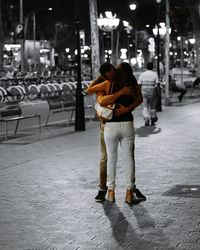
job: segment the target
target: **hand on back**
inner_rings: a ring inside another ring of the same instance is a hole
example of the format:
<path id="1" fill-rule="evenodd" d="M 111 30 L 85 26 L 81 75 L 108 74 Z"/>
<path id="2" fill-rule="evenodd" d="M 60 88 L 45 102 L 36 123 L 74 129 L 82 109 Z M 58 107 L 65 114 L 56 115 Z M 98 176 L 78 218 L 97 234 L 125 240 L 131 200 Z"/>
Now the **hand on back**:
<path id="1" fill-rule="evenodd" d="M 131 86 L 125 86 L 120 90 L 122 91 L 122 95 L 134 95 L 135 93 L 134 88 Z"/>

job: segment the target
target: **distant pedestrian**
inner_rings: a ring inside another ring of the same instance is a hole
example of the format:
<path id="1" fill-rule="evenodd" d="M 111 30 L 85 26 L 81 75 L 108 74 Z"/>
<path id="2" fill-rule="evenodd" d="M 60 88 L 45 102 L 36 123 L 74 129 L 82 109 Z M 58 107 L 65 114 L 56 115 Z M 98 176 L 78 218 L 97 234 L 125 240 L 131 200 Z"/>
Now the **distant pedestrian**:
<path id="1" fill-rule="evenodd" d="M 184 87 L 185 86 L 177 85 L 175 80 L 169 75 L 169 86 L 172 92 L 177 92 L 181 94 L 177 96 L 179 97 L 178 98 L 179 102 L 182 102 L 183 97 L 187 92 L 186 88 Z"/>
<path id="2" fill-rule="evenodd" d="M 193 84 L 193 88 L 198 87 L 196 86 L 200 85 L 200 77 L 198 77 L 194 80 Z"/>
<path id="3" fill-rule="evenodd" d="M 157 73 L 153 71 L 153 64 L 152 62 L 148 62 L 147 65 L 147 70 L 140 75 L 139 78 L 138 83 L 141 87 L 143 98 L 143 106 L 144 106 L 143 110 L 143 114 L 145 125 L 145 126 L 154 125 L 154 123 L 158 120 L 156 111 L 157 99 L 157 85 L 159 82 L 158 74 Z"/>

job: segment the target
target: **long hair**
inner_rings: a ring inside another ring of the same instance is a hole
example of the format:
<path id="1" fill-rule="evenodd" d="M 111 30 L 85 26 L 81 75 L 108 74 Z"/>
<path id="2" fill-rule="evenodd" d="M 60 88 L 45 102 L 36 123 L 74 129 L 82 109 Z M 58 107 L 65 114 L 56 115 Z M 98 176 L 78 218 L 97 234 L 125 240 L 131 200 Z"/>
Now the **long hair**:
<path id="1" fill-rule="evenodd" d="M 123 62 L 118 66 L 116 70 L 115 81 L 116 82 L 114 90 L 115 92 L 122 88 L 124 86 L 128 86 L 132 85 L 133 86 L 137 85 L 137 81 L 133 74 L 133 71 L 129 63 L 125 62 Z"/>

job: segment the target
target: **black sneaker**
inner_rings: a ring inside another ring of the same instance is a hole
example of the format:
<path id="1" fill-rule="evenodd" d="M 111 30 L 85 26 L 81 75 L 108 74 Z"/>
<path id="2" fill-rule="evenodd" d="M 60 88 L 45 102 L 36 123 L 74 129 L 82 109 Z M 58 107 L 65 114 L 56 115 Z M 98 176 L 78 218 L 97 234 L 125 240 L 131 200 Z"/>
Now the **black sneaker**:
<path id="1" fill-rule="evenodd" d="M 158 119 L 157 117 L 152 117 L 151 120 L 151 125 L 153 126 L 155 123 L 156 121 L 157 123 Z"/>
<path id="2" fill-rule="evenodd" d="M 108 190 L 99 190 L 97 196 L 95 198 L 96 203 L 97 202 L 101 202 L 107 200 L 105 199 L 107 191 Z"/>
<path id="3" fill-rule="evenodd" d="M 145 119 L 145 126 L 149 126 L 150 124 L 149 119 Z"/>
<path id="4" fill-rule="evenodd" d="M 181 95 L 177 97 L 179 98 L 178 99 L 181 104 L 182 100 L 183 96 Z"/>
<path id="5" fill-rule="evenodd" d="M 139 189 L 135 189 L 133 193 L 134 193 L 134 200 L 139 201 L 146 201 L 146 197 L 141 193 Z"/>

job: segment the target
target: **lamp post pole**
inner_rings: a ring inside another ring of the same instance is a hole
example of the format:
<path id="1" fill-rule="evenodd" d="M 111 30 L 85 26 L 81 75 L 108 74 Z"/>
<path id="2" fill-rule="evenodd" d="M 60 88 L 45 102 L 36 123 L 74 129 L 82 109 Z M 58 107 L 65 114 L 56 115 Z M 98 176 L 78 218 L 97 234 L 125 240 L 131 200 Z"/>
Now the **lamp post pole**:
<path id="1" fill-rule="evenodd" d="M 81 54 L 80 35 L 80 26 L 78 10 L 79 8 L 78 4 L 78 0 L 76 2 L 76 9 L 77 13 L 76 20 L 75 25 L 76 23 L 76 35 L 77 53 L 77 77 L 76 96 L 76 101 L 75 120 L 75 131 L 85 131 L 85 117 L 84 102 L 82 90 L 81 77 Z"/>
<path id="2" fill-rule="evenodd" d="M 160 11 L 160 4 L 161 0 L 156 0 L 158 4 L 157 15 L 157 30 L 156 43 L 157 47 L 156 51 L 157 57 L 157 72 L 159 80 L 160 80 L 160 34 L 159 27 Z M 157 99 L 158 97 L 157 101 L 156 110 L 158 111 L 162 111 L 162 93 L 160 83 L 158 83 L 157 90 Z"/>
<path id="3" fill-rule="evenodd" d="M 165 15 L 166 23 L 166 36 L 165 53 L 165 104 L 166 106 L 170 106 L 171 102 L 170 104 L 169 91 L 169 64 L 170 56 L 169 58 L 170 44 L 170 20 L 169 13 L 170 9 L 169 4 L 169 0 L 165 0 L 166 2 L 166 17 Z"/>
<path id="4" fill-rule="evenodd" d="M 157 73 L 160 80 L 160 66 L 159 68 L 160 60 L 160 36 L 159 27 L 158 29 L 158 33 L 156 39 L 156 47 L 157 61 L 157 66 L 156 64 L 157 68 Z"/>
<path id="5" fill-rule="evenodd" d="M 134 43 L 135 47 L 135 52 L 136 66 L 136 70 L 138 68 L 137 57 L 137 42 L 138 44 L 137 37 L 137 29 L 135 26 L 135 45 Z M 129 3 L 129 7 L 131 11 L 135 11 L 137 7 L 137 6 L 133 1 L 130 5 Z"/>
<path id="6" fill-rule="evenodd" d="M 156 41 L 157 45 L 157 72 L 159 80 L 160 80 L 160 36 L 159 27 L 158 29 L 158 33 L 156 39 L 157 43 Z M 158 97 L 156 109 L 158 112 L 161 111 L 162 111 L 162 93 L 160 83 L 158 83 L 157 90 Z"/>
<path id="7" fill-rule="evenodd" d="M 24 26 L 23 29 L 21 43 L 21 71 L 24 72 Z M 19 1 L 20 6 L 19 13 L 19 21 L 21 25 L 24 25 L 23 18 L 23 0 L 19 0 L 20 2 Z"/>
<path id="8" fill-rule="evenodd" d="M 37 13 L 33 12 L 33 52 L 34 56 L 33 54 L 34 61 L 33 66 L 34 66 L 34 70 L 36 70 L 36 14 Z"/>
<path id="9" fill-rule="evenodd" d="M 128 60 L 130 64 L 131 55 L 130 54 L 130 34 L 133 29 L 133 28 L 130 24 L 129 26 L 129 22 L 125 21 L 123 21 L 123 23 L 125 30 L 127 34 L 127 48 Z"/>

